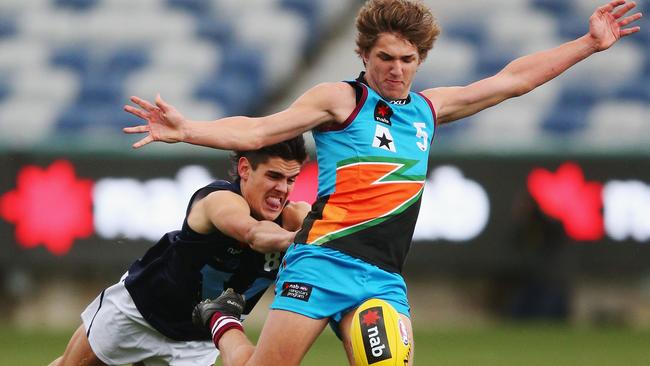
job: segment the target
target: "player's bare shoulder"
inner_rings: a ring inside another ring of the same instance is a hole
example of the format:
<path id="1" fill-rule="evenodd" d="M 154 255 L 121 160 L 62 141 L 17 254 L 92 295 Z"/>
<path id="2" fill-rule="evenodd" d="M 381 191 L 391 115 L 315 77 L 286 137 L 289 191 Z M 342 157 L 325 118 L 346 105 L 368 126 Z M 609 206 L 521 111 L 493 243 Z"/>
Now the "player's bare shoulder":
<path id="1" fill-rule="evenodd" d="M 327 82 L 318 84 L 307 92 L 319 101 L 318 102 L 323 109 L 328 111 L 332 118 L 334 123 L 343 123 L 355 109 L 356 103 L 355 91 L 348 83 L 342 82 Z"/>
<path id="2" fill-rule="evenodd" d="M 249 210 L 248 205 L 243 197 L 233 192 L 226 190 L 218 190 L 210 193 L 192 203 L 192 206 L 187 218 L 189 226 L 195 231 L 203 234 L 207 234 L 213 232 L 215 228 L 212 218 L 225 218 L 233 216 L 232 214 L 240 212 L 244 215 L 249 215 Z"/>

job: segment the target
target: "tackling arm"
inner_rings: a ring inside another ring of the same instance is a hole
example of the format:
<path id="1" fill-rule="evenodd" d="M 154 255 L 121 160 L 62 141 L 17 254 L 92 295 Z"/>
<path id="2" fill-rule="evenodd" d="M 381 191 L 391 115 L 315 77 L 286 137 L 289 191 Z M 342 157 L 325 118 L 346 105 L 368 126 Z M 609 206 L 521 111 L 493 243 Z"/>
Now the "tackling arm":
<path id="1" fill-rule="evenodd" d="M 263 220 L 259 221 L 251 216 L 250 209 L 244 198 L 234 193 L 227 191 L 217 191 L 211 193 L 194 204 L 188 217 L 188 224 L 194 231 L 205 234 L 218 230 L 240 242 L 249 244 L 252 249 L 263 253 L 284 251 L 292 243 L 296 233 L 308 211 L 309 205 L 302 203 L 290 203 L 283 212 L 283 223 L 286 219 L 285 228 L 284 228 L 271 221 Z"/>
<path id="2" fill-rule="evenodd" d="M 255 250 L 262 252 L 274 252 L 285 251 L 290 244 L 292 243 L 297 232 L 300 228 L 304 219 L 312 207 L 305 202 L 291 202 L 283 209 L 282 216 L 283 228 L 273 222 L 269 221 L 259 221 L 249 229 L 246 240 L 251 246 Z"/>

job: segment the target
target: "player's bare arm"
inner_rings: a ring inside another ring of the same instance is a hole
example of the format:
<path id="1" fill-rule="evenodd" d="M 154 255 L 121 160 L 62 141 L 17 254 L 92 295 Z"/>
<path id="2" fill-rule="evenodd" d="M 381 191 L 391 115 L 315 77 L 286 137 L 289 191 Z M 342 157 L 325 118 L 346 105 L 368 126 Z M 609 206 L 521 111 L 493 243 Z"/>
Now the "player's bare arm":
<path id="1" fill-rule="evenodd" d="M 563 44 L 558 47 L 518 58 L 510 63 L 496 75 L 476 82 L 464 87 L 455 87 L 435 88 L 422 91 L 436 107 L 438 123 L 451 122 L 471 115 L 502 102 L 507 99 L 525 94 L 556 77 L 577 63 L 595 53 L 608 49 L 621 38 L 640 31 L 639 26 L 623 28 L 641 18 L 641 12 L 625 16 L 637 4 L 623 0 L 614 0 L 596 10 L 589 19 L 590 28 L 589 33 L 575 40 Z"/>
<path id="2" fill-rule="evenodd" d="M 304 220 L 307 215 L 311 210 L 311 206 L 309 203 L 302 201 L 298 201 L 296 202 L 289 202 L 284 208 L 282 213 L 282 217 L 283 227 L 287 230 L 291 231 L 295 231 L 299 230 L 302 226 Z"/>
<path id="3" fill-rule="evenodd" d="M 241 242 L 245 242 L 245 238 L 249 228 L 257 223 L 257 220 L 252 217 L 250 207 L 243 197 L 235 193 L 223 190 L 213 192 L 194 203 L 188 216 L 188 225 L 195 231 L 201 234 L 208 234 L 218 230 L 227 235 Z"/>
<path id="4" fill-rule="evenodd" d="M 296 233 L 301 227 L 305 217 L 311 209 L 311 205 L 305 202 L 290 202 L 284 208 L 282 214 L 282 228 L 274 222 L 263 220 L 258 222 L 250 228 L 246 236 L 246 242 L 250 244 L 251 248 L 260 252 L 276 252 L 285 251 L 294 240 Z"/>
<path id="5" fill-rule="evenodd" d="M 251 216 L 250 208 L 244 199 L 240 195 L 227 191 L 218 191 L 210 194 L 194 204 L 188 217 L 188 224 L 194 231 L 204 234 L 208 234 L 217 230 L 243 243 L 249 244 L 252 249 L 263 253 L 284 251 L 292 243 L 296 233 L 298 216 L 300 212 L 304 212 L 304 208 L 300 209 L 293 205 L 290 209 L 293 220 L 286 230 L 272 221 L 262 220 L 257 220 Z"/>
<path id="6" fill-rule="evenodd" d="M 142 119 L 148 124 L 123 129 L 124 133 L 133 134 L 146 133 L 145 137 L 132 145 L 135 149 L 154 141 L 160 141 L 169 143 L 182 142 L 221 149 L 242 151 L 253 150 L 291 138 L 320 125 L 331 123 L 343 122 L 347 117 L 344 112 L 352 113 L 355 101 L 353 90 L 344 83 L 323 83 L 312 88 L 302 95 L 287 109 L 265 117 L 248 117 L 240 116 L 223 118 L 215 121 L 189 121 L 173 106 L 167 103 L 158 94 L 155 105 L 138 97 L 131 97 L 131 101 L 139 107 L 125 105 L 124 110 Z M 340 103 L 342 94 L 348 93 L 347 103 Z"/>

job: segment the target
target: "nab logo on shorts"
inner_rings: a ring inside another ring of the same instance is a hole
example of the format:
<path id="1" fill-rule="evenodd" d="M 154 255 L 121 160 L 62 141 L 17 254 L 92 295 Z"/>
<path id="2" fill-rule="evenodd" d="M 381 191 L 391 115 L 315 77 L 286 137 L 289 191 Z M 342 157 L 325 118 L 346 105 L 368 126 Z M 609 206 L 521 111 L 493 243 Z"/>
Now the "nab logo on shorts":
<path id="1" fill-rule="evenodd" d="M 390 119 L 393 114 L 392 109 L 384 102 L 381 100 L 376 103 L 374 113 L 374 117 L 376 121 L 389 125 L 392 125 Z"/>
<path id="2" fill-rule="evenodd" d="M 285 282 L 282 286 L 281 296 L 293 298 L 307 302 L 309 300 L 312 290 L 312 286 L 308 284 L 300 283 L 295 283 Z"/>
<path id="3" fill-rule="evenodd" d="M 392 357 L 388 342 L 382 308 L 378 306 L 370 308 L 365 311 L 360 313 L 358 318 L 363 339 L 364 348 L 368 363 L 371 364 L 388 359 Z"/>

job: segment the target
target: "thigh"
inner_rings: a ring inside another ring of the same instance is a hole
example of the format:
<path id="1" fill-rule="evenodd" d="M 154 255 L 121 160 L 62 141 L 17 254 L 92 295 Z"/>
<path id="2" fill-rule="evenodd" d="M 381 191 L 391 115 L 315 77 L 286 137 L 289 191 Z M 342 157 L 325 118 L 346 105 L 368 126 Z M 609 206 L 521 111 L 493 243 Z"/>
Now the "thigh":
<path id="1" fill-rule="evenodd" d="M 82 314 L 82 319 L 84 324 L 86 341 L 98 359 L 106 364 L 113 365 L 130 364 L 134 362 L 161 359 L 167 364 L 172 360 L 173 354 L 170 340 L 151 327 L 144 319 L 135 306 L 123 283 L 121 282 L 108 288 L 90 304 Z"/>
<path id="2" fill-rule="evenodd" d="M 311 346 L 327 324 L 327 319 L 314 319 L 292 312 L 281 310 L 271 310 L 268 315 L 257 344 L 257 348 L 247 365 L 281 365 L 286 366 L 299 365 L 301 361 Z"/>
<path id="3" fill-rule="evenodd" d="M 99 360 L 90 346 L 84 326 L 82 324 L 75 332 L 71 338 L 62 357 L 58 359 L 57 366 L 65 366 L 69 365 L 80 366 L 103 366 L 106 364 Z"/>

